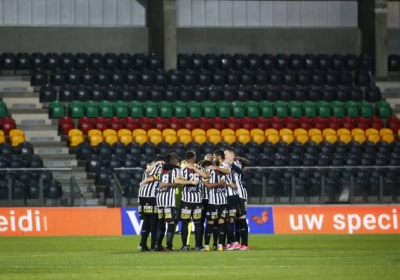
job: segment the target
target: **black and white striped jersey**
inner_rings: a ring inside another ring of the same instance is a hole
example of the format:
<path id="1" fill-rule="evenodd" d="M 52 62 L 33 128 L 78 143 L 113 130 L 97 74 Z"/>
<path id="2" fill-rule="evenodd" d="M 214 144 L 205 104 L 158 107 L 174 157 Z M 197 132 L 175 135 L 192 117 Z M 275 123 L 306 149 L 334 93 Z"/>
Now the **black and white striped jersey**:
<path id="1" fill-rule="evenodd" d="M 175 187 L 168 187 L 166 188 L 159 188 L 157 194 L 157 206 L 160 207 L 174 207 L 176 206 L 176 202 L 175 197 L 176 191 Z M 160 175 L 159 178 L 160 183 L 175 183 L 175 179 L 178 177 L 182 177 L 180 168 L 175 168 L 171 170 L 162 170 Z"/>
<path id="2" fill-rule="evenodd" d="M 227 196 L 233 196 L 238 195 L 237 191 L 236 190 L 231 188 L 232 187 L 227 186 Z M 220 165 L 220 168 L 222 168 L 226 169 L 231 170 L 231 166 L 228 163 L 224 162 Z M 233 182 L 232 175 L 233 174 L 226 174 L 226 180 L 227 184 Z"/>
<path id="3" fill-rule="evenodd" d="M 237 173 L 234 169 L 231 169 L 231 173 L 233 181 L 236 184 L 237 188 L 237 192 L 240 198 L 245 199 L 247 199 L 247 191 L 243 184 L 242 179 L 242 174 Z M 235 161 L 231 164 L 233 164 L 241 169 L 242 169 L 242 166 L 240 162 L 239 161 Z"/>
<path id="4" fill-rule="evenodd" d="M 202 192 L 201 185 L 199 184 L 197 185 L 185 185 L 182 190 L 182 201 L 188 202 L 191 203 L 198 203 L 202 202 Z M 187 167 L 181 169 L 181 174 L 183 179 L 188 180 L 190 181 L 195 180 L 201 181 L 201 176 L 194 171 L 194 170 Z M 195 166 L 198 168 L 200 167 Z"/>
<path id="5" fill-rule="evenodd" d="M 218 205 L 228 204 L 227 203 L 227 196 L 226 185 L 220 187 L 213 188 L 209 188 L 209 204 Z M 211 170 L 210 174 L 209 183 L 217 183 L 221 181 L 225 181 L 226 175 L 216 170 Z"/>
<path id="6" fill-rule="evenodd" d="M 156 197 L 157 192 L 159 184 L 158 180 L 155 180 L 155 181 L 145 184 L 140 185 L 139 190 L 138 197 Z M 158 164 L 148 173 L 144 172 L 143 176 L 142 177 L 142 181 L 146 179 L 147 178 L 155 176 L 158 179 L 158 177 L 162 169 L 162 164 Z"/>
<path id="7" fill-rule="evenodd" d="M 206 187 L 203 182 L 203 179 L 202 179 L 199 185 L 200 185 L 202 192 L 202 199 L 208 200 L 209 198 L 209 189 L 207 188 Z"/>

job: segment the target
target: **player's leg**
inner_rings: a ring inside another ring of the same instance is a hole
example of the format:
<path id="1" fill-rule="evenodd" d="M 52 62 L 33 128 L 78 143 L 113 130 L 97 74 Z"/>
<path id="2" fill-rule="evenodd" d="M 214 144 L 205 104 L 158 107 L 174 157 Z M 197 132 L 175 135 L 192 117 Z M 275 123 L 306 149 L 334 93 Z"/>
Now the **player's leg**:
<path id="1" fill-rule="evenodd" d="M 235 230 L 235 219 L 237 215 L 237 209 L 238 201 L 239 203 L 238 197 L 234 196 L 228 198 L 228 210 L 226 222 L 226 229 L 229 242 L 226 248 L 228 250 L 236 250 L 240 248 L 240 244 L 236 241 Z"/>
<path id="2" fill-rule="evenodd" d="M 203 199 L 202 206 L 202 216 L 200 224 L 202 235 L 202 236 L 204 235 L 205 231 L 206 214 L 208 205 L 208 199 Z M 203 237 L 201 239 L 201 246 L 199 247 L 203 247 L 202 246 Z"/>
<path id="3" fill-rule="evenodd" d="M 147 240 L 150 233 L 151 223 L 151 215 L 147 214 L 144 214 L 143 217 L 143 221 L 142 225 L 141 234 L 140 250 L 143 251 L 149 251 L 149 249 L 147 245 Z"/>
<path id="4" fill-rule="evenodd" d="M 189 251 L 189 247 L 187 246 L 188 232 L 188 225 L 190 222 L 191 215 L 191 211 L 190 209 L 191 205 L 190 204 L 183 201 L 181 203 L 181 212 L 180 216 L 181 226 L 181 232 L 182 246 L 181 251 Z"/>
<path id="5" fill-rule="evenodd" d="M 249 250 L 248 243 L 248 226 L 246 218 L 247 210 L 247 201 L 244 199 L 240 199 L 240 215 L 237 221 L 238 223 L 240 233 L 241 241 L 242 246 L 241 246 L 239 250 Z"/>
<path id="6" fill-rule="evenodd" d="M 219 231 L 218 220 L 215 220 L 213 230 L 213 245 L 215 251 L 217 248 L 219 233 Z"/>
<path id="7" fill-rule="evenodd" d="M 224 249 L 224 243 L 226 236 L 225 237 L 226 231 L 225 225 L 226 213 L 226 205 L 220 205 L 218 209 L 218 223 L 219 237 L 219 241 L 217 247 L 217 251 L 223 251 Z"/>
<path id="8" fill-rule="evenodd" d="M 175 207 L 165 207 L 164 210 L 165 216 L 165 220 L 167 223 L 167 233 L 166 237 L 167 237 L 166 251 L 173 251 L 173 239 L 175 231 L 175 224 L 176 218 L 175 220 L 176 215 L 175 211 L 176 211 Z"/>
<path id="9" fill-rule="evenodd" d="M 214 227 L 214 223 L 218 218 L 218 209 L 216 205 L 209 204 L 206 212 L 207 222 L 205 232 L 204 247 L 203 251 L 210 251 L 209 245 L 210 243 L 211 237 L 213 234 Z"/>
<path id="10" fill-rule="evenodd" d="M 158 218 L 158 214 L 152 214 L 151 217 L 150 225 L 151 241 L 151 245 L 150 249 L 152 249 L 153 250 L 156 243 L 157 234 L 158 222 L 159 222 Z"/>
<path id="11" fill-rule="evenodd" d="M 196 203 L 198 204 L 194 204 L 192 210 L 192 214 L 193 222 L 195 226 L 195 251 L 201 251 L 202 235 L 202 228 L 200 225 L 202 218 L 202 204 L 200 203 Z"/>
<path id="12" fill-rule="evenodd" d="M 165 220 L 164 207 L 158 207 L 158 222 L 156 239 L 156 243 L 154 247 L 154 251 L 158 251 L 162 250 L 162 242 L 164 237 L 165 231 Z"/>

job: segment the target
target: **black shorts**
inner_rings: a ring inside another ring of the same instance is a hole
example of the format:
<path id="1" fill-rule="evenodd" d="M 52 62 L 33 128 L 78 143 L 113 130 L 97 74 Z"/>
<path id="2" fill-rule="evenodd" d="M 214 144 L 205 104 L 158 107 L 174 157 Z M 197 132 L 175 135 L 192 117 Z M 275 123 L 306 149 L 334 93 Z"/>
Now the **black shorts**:
<path id="1" fill-rule="evenodd" d="M 235 196 L 228 196 L 227 199 L 227 216 L 230 218 L 236 218 L 237 216 L 239 205 L 239 196 L 237 195 L 233 195 Z"/>
<path id="2" fill-rule="evenodd" d="M 207 221 L 215 221 L 219 219 L 225 219 L 226 217 L 226 204 L 222 205 L 217 205 L 209 204 L 207 208 L 206 217 L 207 217 Z"/>
<path id="3" fill-rule="evenodd" d="M 239 206 L 237 214 L 237 217 L 245 216 L 247 213 L 247 199 L 239 198 Z"/>
<path id="4" fill-rule="evenodd" d="M 183 201 L 181 202 L 180 221 L 185 222 L 189 222 L 192 217 L 194 223 L 202 221 L 201 220 L 202 216 L 202 203 L 191 203 Z"/>
<path id="5" fill-rule="evenodd" d="M 158 210 L 156 199 L 155 197 L 139 197 L 139 205 L 138 210 L 140 219 L 142 219 L 143 215 L 151 215 L 159 213 L 158 212 L 157 208 Z"/>
<path id="6" fill-rule="evenodd" d="M 204 219 L 206 218 L 206 214 L 209 203 L 208 205 L 208 199 L 203 199 L 202 202 L 203 207 L 202 208 L 202 218 Z"/>
<path id="7" fill-rule="evenodd" d="M 176 207 L 158 207 L 158 216 L 159 220 L 162 220 L 166 222 L 167 223 L 171 223 L 175 222 L 176 218 Z"/>

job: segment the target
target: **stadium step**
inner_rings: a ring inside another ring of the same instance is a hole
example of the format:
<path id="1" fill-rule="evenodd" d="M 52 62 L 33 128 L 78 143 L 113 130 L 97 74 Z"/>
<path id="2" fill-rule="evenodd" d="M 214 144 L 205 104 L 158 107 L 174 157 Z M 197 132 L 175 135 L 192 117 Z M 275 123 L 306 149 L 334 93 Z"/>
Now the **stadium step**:
<path id="1" fill-rule="evenodd" d="M 35 88 L 31 87 L 30 81 L 24 81 L 21 76 L 21 80 L 17 77 L 16 76 L 14 80 L 10 77 L 6 77 L 4 75 L 0 81 L 0 92 L 33 92 Z"/>
<path id="2" fill-rule="evenodd" d="M 45 155 L 60 154 L 58 155 L 67 154 L 65 155 L 69 154 L 69 149 L 66 147 L 50 147 L 52 148 L 46 147 L 34 147 L 34 150 L 35 154 L 41 155 Z"/>
<path id="3" fill-rule="evenodd" d="M 10 109 L 9 112 L 10 113 L 12 118 L 16 121 L 17 126 L 22 124 L 25 125 L 51 125 L 52 123 L 48 116 L 48 114 L 49 113 L 41 111 L 44 109 L 35 109 L 31 110 L 23 109 Z"/>
<path id="4" fill-rule="evenodd" d="M 49 167 L 61 168 L 65 167 L 66 168 L 73 167 L 77 167 L 77 161 L 74 159 L 67 160 L 63 159 L 58 159 L 46 158 L 48 159 L 43 159 L 43 165 L 46 167 L 51 168 Z"/>
<path id="5" fill-rule="evenodd" d="M 37 124 L 31 123 L 33 124 L 24 124 L 18 125 L 18 129 L 20 129 L 24 131 L 30 131 L 28 130 L 37 131 L 47 131 L 45 130 L 54 131 L 58 131 L 58 127 L 57 125 L 41 124 L 43 125 Z"/>
<path id="6" fill-rule="evenodd" d="M 38 148 L 53 148 L 58 147 L 56 148 L 63 147 L 67 147 L 67 142 L 65 141 L 56 142 L 42 141 L 35 141 L 37 142 L 32 142 L 33 147 Z"/>
<path id="7" fill-rule="evenodd" d="M 51 130 L 39 131 L 31 131 L 27 130 L 29 131 L 24 131 L 26 141 L 30 142 L 45 141 L 51 142 L 54 141 L 58 142 L 62 139 L 60 138 L 62 137 L 58 136 L 58 131 Z"/>
<path id="8" fill-rule="evenodd" d="M 36 98 L 39 102 L 40 93 L 38 92 L 0 92 L 0 98 Z"/>
<path id="9" fill-rule="evenodd" d="M 4 97 L 3 100 L 7 105 L 7 108 L 12 111 L 14 109 L 42 109 L 42 105 L 39 101 L 37 97 Z"/>

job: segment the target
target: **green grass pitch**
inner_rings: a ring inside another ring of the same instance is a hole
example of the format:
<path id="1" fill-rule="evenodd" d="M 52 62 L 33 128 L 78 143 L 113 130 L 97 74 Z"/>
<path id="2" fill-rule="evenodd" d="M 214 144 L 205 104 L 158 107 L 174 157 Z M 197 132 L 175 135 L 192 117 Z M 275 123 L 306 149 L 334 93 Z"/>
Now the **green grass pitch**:
<path id="1" fill-rule="evenodd" d="M 370 280 L 400 279 L 400 235 L 259 235 L 250 235 L 251 251 L 217 252 L 140 252 L 136 249 L 140 237 L 0 237 L 0 279 L 97 279 L 166 279 L 170 280 L 181 279 L 267 279 L 324 280 L 335 279 Z M 181 243 L 179 234 L 174 241 L 176 247 L 180 247 Z"/>

